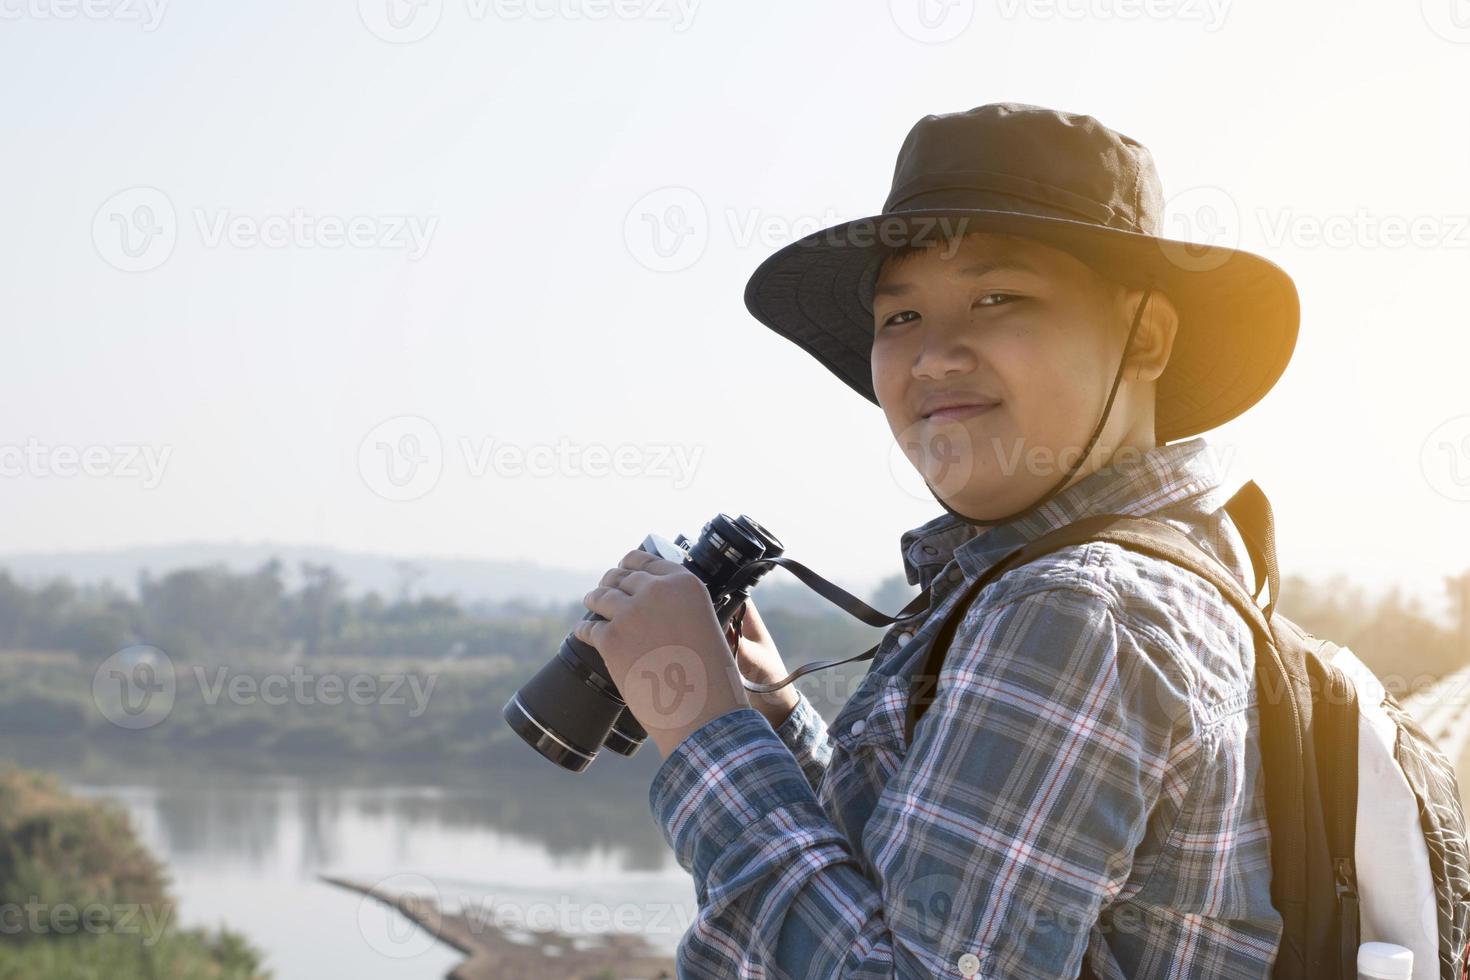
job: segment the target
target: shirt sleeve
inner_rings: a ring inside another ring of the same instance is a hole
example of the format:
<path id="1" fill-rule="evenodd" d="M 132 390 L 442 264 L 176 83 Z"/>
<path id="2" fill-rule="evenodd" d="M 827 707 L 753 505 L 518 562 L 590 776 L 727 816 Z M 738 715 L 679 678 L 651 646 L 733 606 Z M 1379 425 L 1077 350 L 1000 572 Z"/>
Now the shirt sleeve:
<path id="1" fill-rule="evenodd" d="M 831 746 L 827 738 L 828 727 L 824 719 L 805 695 L 798 690 L 798 702 L 786 719 L 774 729 L 776 734 L 789 749 L 814 791 L 818 790 L 831 758 Z"/>
<path id="2" fill-rule="evenodd" d="M 1092 923 L 1123 886 L 1159 791 L 1171 747 L 1192 725 L 1188 689 L 1176 659 L 1119 624 L 1111 593 L 1087 585 L 1052 585 L 966 611 L 940 675 L 935 700 L 919 723 L 904 762 L 887 783 L 864 833 L 865 853 L 859 855 L 824 813 L 794 757 L 753 708 L 720 715 L 684 740 L 661 765 L 650 792 L 651 806 L 678 861 L 693 876 L 700 909 L 677 949 L 680 977 L 865 978 L 1053 978 L 1077 976 Z"/>

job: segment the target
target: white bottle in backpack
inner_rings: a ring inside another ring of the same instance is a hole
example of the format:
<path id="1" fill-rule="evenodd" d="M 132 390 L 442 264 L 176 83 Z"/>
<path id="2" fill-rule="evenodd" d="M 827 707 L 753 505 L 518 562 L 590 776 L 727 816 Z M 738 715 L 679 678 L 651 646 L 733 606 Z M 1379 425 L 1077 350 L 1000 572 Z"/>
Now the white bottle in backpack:
<path id="1" fill-rule="evenodd" d="M 1366 942 L 1359 946 L 1357 961 L 1357 975 L 1360 980 L 1410 980 L 1413 973 L 1413 952 L 1405 947 L 1385 942 Z"/>

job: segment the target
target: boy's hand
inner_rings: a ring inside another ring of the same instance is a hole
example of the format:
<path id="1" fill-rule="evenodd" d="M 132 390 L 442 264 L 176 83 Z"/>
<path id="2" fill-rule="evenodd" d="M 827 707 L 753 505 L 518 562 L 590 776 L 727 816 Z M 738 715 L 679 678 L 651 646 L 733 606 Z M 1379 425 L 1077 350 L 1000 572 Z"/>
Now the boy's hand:
<path id="1" fill-rule="evenodd" d="M 574 636 L 597 649 L 627 705 L 666 758 L 685 737 L 709 721 L 737 708 L 750 707 L 731 649 L 716 618 L 707 588 L 695 574 L 679 564 L 636 548 L 625 555 L 583 599 L 584 606 L 605 620 L 582 620 L 571 630 Z"/>
<path id="2" fill-rule="evenodd" d="M 748 598 L 745 602 L 744 616 L 739 643 L 736 649 L 736 661 L 740 673 L 751 682 L 767 684 L 782 679 L 789 673 L 773 640 L 764 625 L 753 600 Z M 788 685 L 769 695 L 746 691 L 750 705 L 761 713 L 775 730 L 785 721 L 797 704 L 798 696 L 794 685 Z M 733 624 L 728 636 L 733 637 Z"/>

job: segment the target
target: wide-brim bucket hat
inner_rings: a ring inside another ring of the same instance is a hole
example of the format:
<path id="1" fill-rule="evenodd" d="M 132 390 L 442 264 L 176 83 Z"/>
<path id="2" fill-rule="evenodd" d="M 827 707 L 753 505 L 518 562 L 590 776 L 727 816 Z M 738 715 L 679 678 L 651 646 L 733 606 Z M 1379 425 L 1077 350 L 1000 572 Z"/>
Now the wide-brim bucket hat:
<path id="1" fill-rule="evenodd" d="M 980 232 L 1020 236 L 1065 250 L 1103 275 L 1129 285 L 1150 285 L 1169 296 L 1180 318 L 1168 365 L 1156 384 L 1155 437 L 1161 444 L 1201 433 L 1233 419 L 1261 399 L 1281 376 L 1295 347 L 1300 305 L 1293 280 L 1271 261 L 1244 250 L 1162 237 L 1164 198 L 1152 156 L 1146 147 L 1088 117 L 1020 103 L 995 103 L 960 112 L 926 116 L 913 126 L 899 151 L 890 193 L 880 214 L 844 222 L 806 236 L 774 252 L 753 272 L 745 291 L 745 305 L 757 319 L 811 354 L 846 384 L 877 405 L 872 382 L 873 290 L 881 263 L 896 245 L 943 244 L 958 235 Z"/>

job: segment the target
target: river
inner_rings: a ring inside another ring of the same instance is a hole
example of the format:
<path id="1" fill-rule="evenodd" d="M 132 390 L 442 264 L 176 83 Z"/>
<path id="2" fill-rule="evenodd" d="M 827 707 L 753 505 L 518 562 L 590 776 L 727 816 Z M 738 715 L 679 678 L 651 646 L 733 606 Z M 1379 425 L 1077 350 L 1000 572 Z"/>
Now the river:
<path id="1" fill-rule="evenodd" d="M 96 752 L 29 739 L 7 740 L 1 754 L 26 767 L 51 770 L 76 793 L 115 800 L 128 810 L 140 838 L 166 866 L 179 904 L 176 921 L 186 926 L 227 924 L 265 952 L 275 980 L 442 978 L 461 957 L 380 904 L 318 881 L 326 873 L 436 897 L 447 908 L 468 909 L 495 924 L 586 933 L 615 929 L 638 932 L 671 952 L 696 909 L 692 882 L 675 863 L 648 811 L 647 789 L 659 757 L 650 745 L 631 760 L 605 753 L 584 775 L 567 774 L 517 745 L 486 767 L 386 766 L 179 752 Z"/>

